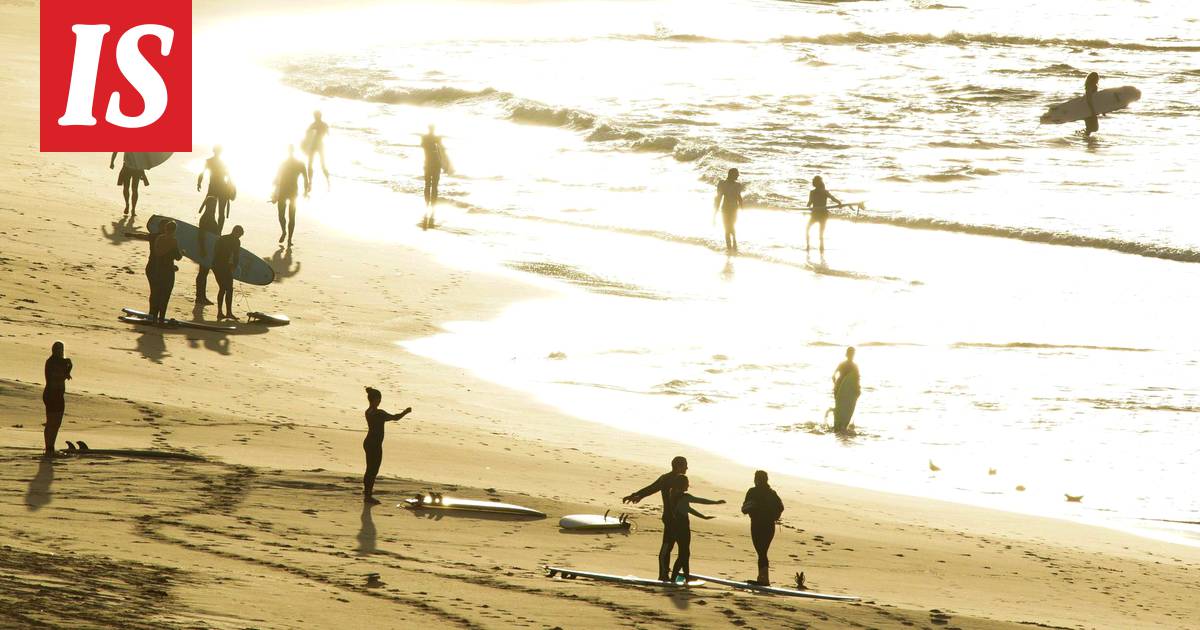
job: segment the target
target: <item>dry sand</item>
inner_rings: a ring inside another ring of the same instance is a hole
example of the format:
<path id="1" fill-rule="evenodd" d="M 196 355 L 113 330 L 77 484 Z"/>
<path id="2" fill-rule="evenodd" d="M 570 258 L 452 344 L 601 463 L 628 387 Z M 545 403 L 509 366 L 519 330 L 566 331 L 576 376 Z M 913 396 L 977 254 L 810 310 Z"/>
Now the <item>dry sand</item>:
<path id="1" fill-rule="evenodd" d="M 115 321 L 120 307 L 143 304 L 145 243 L 121 237 L 119 192 L 105 155 L 38 154 L 36 4 L 0 3 L 0 88 L 9 106 L 0 122 L 0 612 L 0 627 L 490 627 L 1010 628 L 1196 628 L 1200 551 L 1093 527 L 864 491 L 780 476 L 772 480 L 788 507 L 772 552 L 776 581 L 802 569 L 815 590 L 863 595 L 863 603 L 848 604 L 754 595 L 711 586 L 678 593 L 544 577 L 541 566 L 550 564 L 653 577 L 659 533 L 656 498 L 632 509 L 639 527 L 631 535 L 560 533 L 557 515 L 619 508 L 619 497 L 651 481 L 676 453 L 689 455 L 694 492 L 730 501 L 706 511 L 719 518 L 695 524 L 694 571 L 752 578 L 755 564 L 746 520 L 735 512 L 753 471 L 713 455 L 584 422 L 449 367 L 404 353 L 394 342 L 436 332 L 440 321 L 483 319 L 538 290 L 498 278 L 439 266 L 412 249 L 351 241 L 302 225 L 301 271 L 253 294 L 253 302 L 291 314 L 294 324 L 276 329 L 248 326 L 229 336 L 182 330 L 143 330 Z M 76 366 L 61 437 L 116 452 L 40 461 L 42 363 L 55 339 L 63 340 Z M 365 511 L 359 498 L 365 384 L 383 389 L 385 409 L 416 408 L 411 418 L 390 428 L 378 492 L 385 504 Z M 553 515 L 534 522 L 452 515 L 432 520 L 394 506 L 420 489 L 523 503 Z M 163 211 L 184 216 L 197 201 L 179 158 L 152 172 L 152 186 L 143 191 L 141 218 Z M 248 248 L 269 256 L 276 236 L 273 212 L 247 210 L 249 203 L 235 205 Z M 182 262 L 173 313 L 188 316 L 193 266 Z M 198 23 L 212 16 L 197 2 Z"/>

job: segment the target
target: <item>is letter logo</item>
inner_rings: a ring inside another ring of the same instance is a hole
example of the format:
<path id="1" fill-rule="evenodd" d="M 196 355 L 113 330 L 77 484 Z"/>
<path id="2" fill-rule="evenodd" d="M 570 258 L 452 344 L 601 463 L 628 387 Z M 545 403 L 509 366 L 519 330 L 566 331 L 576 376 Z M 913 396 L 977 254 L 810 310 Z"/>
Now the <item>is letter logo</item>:
<path id="1" fill-rule="evenodd" d="M 40 123 L 41 151 L 191 151 L 192 122 L 192 37 L 191 0 L 41 0 Z"/>

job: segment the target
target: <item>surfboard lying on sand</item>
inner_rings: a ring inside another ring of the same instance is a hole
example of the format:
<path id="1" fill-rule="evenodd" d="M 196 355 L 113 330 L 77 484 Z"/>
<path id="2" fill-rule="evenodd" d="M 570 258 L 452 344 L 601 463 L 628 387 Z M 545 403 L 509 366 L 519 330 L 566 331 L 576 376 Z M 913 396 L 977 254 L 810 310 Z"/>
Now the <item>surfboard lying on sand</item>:
<path id="1" fill-rule="evenodd" d="M 771 586 L 762 586 L 741 581 L 696 574 L 692 574 L 693 579 L 699 579 L 739 589 L 772 594 L 835 601 L 859 601 L 861 597 L 844 595 L 828 594 Z"/>
<path id="2" fill-rule="evenodd" d="M 236 326 L 220 324 L 210 324 L 202 322 L 167 319 L 165 325 L 169 327 L 183 327 L 214 332 L 237 332 Z M 126 314 L 117 318 L 126 323 L 156 326 L 160 325 L 155 322 L 148 313 L 128 308 L 121 309 Z"/>
<path id="3" fill-rule="evenodd" d="M 684 588 L 701 586 L 705 584 L 704 580 L 695 579 L 696 575 L 688 583 L 663 581 L 635 576 L 621 576 L 597 572 L 581 571 L 563 567 L 546 566 L 547 577 L 553 578 L 557 575 L 564 579 L 574 579 L 580 577 L 600 581 L 612 582 L 632 585 L 671 588 Z"/>
<path id="4" fill-rule="evenodd" d="M 619 517 L 609 516 L 607 512 L 603 515 L 591 514 L 579 514 L 563 516 L 558 523 L 560 528 L 571 530 L 630 530 L 631 524 L 627 519 L 627 515 L 623 514 Z"/>
<path id="5" fill-rule="evenodd" d="M 417 510 L 436 510 L 476 512 L 542 518 L 546 517 L 545 513 L 529 508 L 517 505 L 488 501 L 483 501 L 450 497 L 444 497 L 438 494 L 431 495 L 420 495 L 415 498 L 407 499 L 397 506 Z"/>
<path id="6" fill-rule="evenodd" d="M 200 232 L 198 227 L 187 222 L 160 215 L 152 215 L 147 222 L 147 229 L 152 233 L 158 233 L 162 221 L 173 220 L 176 224 L 176 237 L 181 251 L 186 257 L 203 266 L 211 269 L 217 236 L 211 233 L 204 233 L 205 241 L 204 255 L 200 253 Z M 234 273 L 234 279 L 244 283 L 262 286 L 271 284 L 275 277 L 275 272 L 266 261 L 242 247 L 239 251 L 239 261 Z"/>
<path id="7" fill-rule="evenodd" d="M 131 168 L 141 170 L 148 170 L 163 163 L 173 155 L 173 152 L 125 152 L 123 159 L 123 163 Z"/>
<path id="8" fill-rule="evenodd" d="M 1141 93 L 1137 88 L 1130 86 L 1099 90 L 1093 97 L 1093 105 L 1097 115 L 1103 114 L 1119 110 L 1140 99 Z M 1084 95 L 1052 106 L 1040 118 L 1040 124 L 1060 124 L 1082 120 L 1092 115 Z"/>

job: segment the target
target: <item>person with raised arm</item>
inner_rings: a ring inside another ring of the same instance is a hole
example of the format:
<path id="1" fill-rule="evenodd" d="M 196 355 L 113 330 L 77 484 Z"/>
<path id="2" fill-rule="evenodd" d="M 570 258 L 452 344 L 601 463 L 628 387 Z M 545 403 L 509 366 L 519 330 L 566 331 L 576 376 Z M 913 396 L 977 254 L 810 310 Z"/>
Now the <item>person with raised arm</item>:
<path id="1" fill-rule="evenodd" d="M 810 250 L 810 237 L 811 229 L 814 224 L 819 224 L 819 250 L 823 255 L 825 248 L 824 235 L 827 221 L 829 217 L 829 211 L 827 207 L 827 200 L 831 200 L 836 204 L 841 204 L 839 200 L 826 189 L 822 176 L 815 176 L 812 181 L 812 186 L 807 205 L 811 210 L 810 220 L 806 228 L 806 251 Z"/>
<path id="2" fill-rule="evenodd" d="M 663 525 L 662 540 L 658 557 L 658 579 L 665 582 L 669 580 L 670 562 L 670 557 L 676 542 L 673 525 L 674 521 L 672 513 L 669 493 L 674 480 L 686 474 L 688 467 L 687 459 L 682 456 L 676 456 L 671 463 L 671 471 L 660 476 L 651 484 L 622 498 L 624 503 L 636 504 L 647 497 L 657 493 L 661 495 L 663 506 L 661 518 Z"/>
<path id="3" fill-rule="evenodd" d="M 42 398 L 44 403 L 46 420 L 44 431 L 44 456 L 53 457 L 55 453 L 55 443 L 65 412 L 65 382 L 72 379 L 73 362 L 64 356 L 64 344 L 60 341 L 55 341 L 52 346 L 52 355 L 45 361 L 44 372 L 46 382 Z"/>
<path id="4" fill-rule="evenodd" d="M 381 392 L 373 387 L 365 387 L 369 405 L 365 412 L 365 416 L 368 427 L 368 432 L 363 442 L 363 447 L 366 457 L 366 468 L 363 479 L 363 502 L 375 506 L 381 502 L 373 497 L 373 491 L 375 483 L 382 461 L 383 452 L 382 448 L 385 432 L 385 423 L 400 420 L 412 412 L 412 408 L 408 407 L 398 414 L 391 414 L 379 408 L 382 398 Z"/>
<path id="5" fill-rule="evenodd" d="M 725 504 L 725 500 L 715 500 L 698 497 L 688 493 L 689 481 L 686 475 L 680 475 L 672 480 L 671 497 L 671 508 L 673 512 L 675 536 L 678 547 L 678 554 L 670 578 L 670 582 L 678 582 L 680 577 L 683 576 L 682 584 L 686 584 L 691 580 L 690 567 L 690 546 L 691 540 L 690 519 L 689 515 L 694 515 L 705 520 L 710 520 L 716 517 L 704 515 L 693 508 L 692 504 L 718 505 Z"/>

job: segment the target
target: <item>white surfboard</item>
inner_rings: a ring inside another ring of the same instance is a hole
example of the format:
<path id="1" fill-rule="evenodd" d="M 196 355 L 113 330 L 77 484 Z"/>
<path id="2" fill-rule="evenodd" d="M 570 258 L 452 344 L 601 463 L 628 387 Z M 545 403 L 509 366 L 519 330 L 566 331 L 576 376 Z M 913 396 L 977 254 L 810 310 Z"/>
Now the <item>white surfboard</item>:
<path id="1" fill-rule="evenodd" d="M 1130 86 L 1099 90 L 1093 97 L 1093 104 L 1097 115 L 1103 114 L 1119 110 L 1140 99 L 1141 93 L 1137 88 Z M 1082 120 L 1093 115 L 1084 96 L 1081 96 L 1050 107 L 1042 116 L 1040 120 L 1041 124 L 1060 124 Z"/>
<path id="2" fill-rule="evenodd" d="M 606 512 L 604 515 L 590 514 L 578 514 L 563 516 L 559 522 L 560 528 L 572 530 L 627 530 L 632 526 L 624 515 L 617 517 L 609 516 Z"/>
<path id="3" fill-rule="evenodd" d="M 124 154 L 123 164 L 137 170 L 147 170 L 155 167 L 163 163 L 174 154 L 170 152 L 128 152 Z"/>
<path id="4" fill-rule="evenodd" d="M 437 510 L 479 512 L 543 518 L 547 517 L 545 513 L 529 508 L 517 505 L 497 502 L 466 499 L 436 495 L 421 495 L 420 497 L 408 499 L 397 506 L 415 510 Z"/>
<path id="5" fill-rule="evenodd" d="M 560 575 L 562 579 L 574 579 L 580 577 L 599 581 L 603 581 L 640 586 L 662 587 L 669 588 L 683 588 L 701 586 L 706 582 L 694 578 L 687 583 L 679 582 L 669 582 L 629 575 L 625 576 L 595 572 L 580 571 L 564 567 L 545 566 L 545 569 L 548 573 L 548 577 L 553 578 Z"/>
<path id="6" fill-rule="evenodd" d="M 859 601 L 860 597 L 847 595 L 828 594 L 771 586 L 762 586 L 741 581 L 702 575 L 692 574 L 692 578 L 699 579 L 740 589 L 771 594 L 834 601 Z"/>

